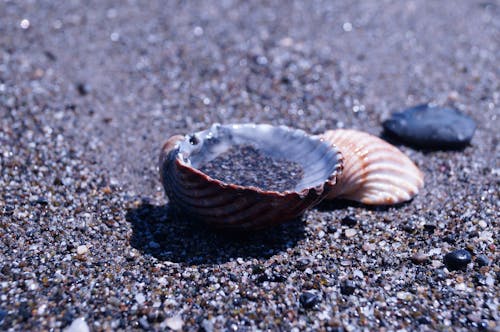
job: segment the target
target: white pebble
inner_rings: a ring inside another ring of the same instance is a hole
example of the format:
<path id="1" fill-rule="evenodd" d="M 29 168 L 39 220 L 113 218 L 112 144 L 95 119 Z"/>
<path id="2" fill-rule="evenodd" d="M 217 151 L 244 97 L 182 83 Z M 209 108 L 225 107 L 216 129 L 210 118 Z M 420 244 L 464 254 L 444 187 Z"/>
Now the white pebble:
<path id="1" fill-rule="evenodd" d="M 400 291 L 401 292 L 397 292 L 396 296 L 398 297 L 396 298 L 403 300 L 407 300 L 407 301 L 412 299 L 412 297 L 413 297 L 411 293 Z"/>
<path id="2" fill-rule="evenodd" d="M 356 235 L 357 231 L 354 229 L 349 229 L 345 230 L 345 236 L 348 238 L 350 238 Z"/>
<path id="3" fill-rule="evenodd" d="M 144 294 L 140 293 L 139 293 L 135 295 L 135 299 L 138 304 L 142 305 L 145 301 L 146 300 Z"/>
<path id="4" fill-rule="evenodd" d="M 87 253 L 88 251 L 88 249 L 86 245 L 81 245 L 77 247 L 77 254 L 79 255 L 83 255 Z"/>
<path id="5" fill-rule="evenodd" d="M 479 240 L 487 242 L 492 242 L 493 240 L 493 233 L 489 231 L 482 231 L 479 235 Z"/>
<path id="6" fill-rule="evenodd" d="M 184 323 L 182 319 L 179 315 L 168 318 L 165 321 L 166 326 L 171 329 L 175 331 L 177 331 L 182 329 Z"/>
<path id="7" fill-rule="evenodd" d="M 66 332 L 89 332 L 90 330 L 88 326 L 83 317 L 82 317 L 75 319 L 71 324 L 71 325 L 65 329 L 63 330 Z"/>
<path id="8" fill-rule="evenodd" d="M 353 272 L 353 276 L 355 277 L 359 277 L 361 279 L 365 278 L 364 277 L 364 275 L 362 271 L 360 270 L 354 270 Z"/>

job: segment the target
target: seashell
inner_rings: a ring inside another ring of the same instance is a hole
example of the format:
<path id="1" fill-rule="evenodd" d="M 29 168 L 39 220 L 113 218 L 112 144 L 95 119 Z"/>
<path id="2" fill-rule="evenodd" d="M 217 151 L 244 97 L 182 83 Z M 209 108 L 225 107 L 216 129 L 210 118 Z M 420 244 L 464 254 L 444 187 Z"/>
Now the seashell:
<path id="1" fill-rule="evenodd" d="M 377 137 L 360 131 L 339 129 L 325 132 L 322 138 L 341 151 L 344 160 L 343 173 L 334 189 L 328 195 L 327 199 L 341 198 L 356 201 L 370 205 L 382 205 L 395 204 L 410 200 L 424 185 L 423 174 L 411 160 L 397 148 Z"/>
<path id="2" fill-rule="evenodd" d="M 334 187 L 342 168 L 342 158 L 340 152 L 318 137 L 307 135 L 304 131 L 281 126 L 273 126 L 265 124 L 245 124 L 225 125 L 215 124 L 209 129 L 185 136 L 173 136 L 164 144 L 160 156 L 160 173 L 162 182 L 170 201 L 188 215 L 219 228 L 238 229 L 260 229 L 298 217 L 308 208 L 318 203 L 327 196 Z M 201 171 L 204 166 L 233 148 L 246 144 L 253 146 L 265 156 L 278 160 L 286 160 L 298 164 L 303 170 L 303 175 L 293 188 L 281 191 L 261 189 L 261 187 L 240 185 L 213 178 Z"/>

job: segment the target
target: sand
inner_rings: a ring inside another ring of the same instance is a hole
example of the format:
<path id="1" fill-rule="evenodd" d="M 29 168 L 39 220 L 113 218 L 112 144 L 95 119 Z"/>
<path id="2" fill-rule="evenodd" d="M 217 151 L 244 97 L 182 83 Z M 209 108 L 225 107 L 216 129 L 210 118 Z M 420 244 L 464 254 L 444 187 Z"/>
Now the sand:
<path id="1" fill-rule="evenodd" d="M 57 2 L 1 1 L 0 11 L 0 330 L 57 330 L 69 327 L 74 331 L 127 330 L 315 330 L 338 331 L 376 330 L 499 330 L 500 268 L 499 253 L 500 95 L 500 4 L 496 1 L 337 1 L 272 2 L 76 1 Z M 253 122 L 290 125 L 316 134 L 335 128 L 353 128 L 381 135 L 381 123 L 394 111 L 425 102 L 454 107 L 475 119 L 478 128 L 469 147 L 459 151 L 425 151 L 399 146 L 425 173 L 425 187 L 413 201 L 396 207 L 372 208 L 344 202 L 325 203 L 306 213 L 302 219 L 261 233 L 240 235 L 220 234 L 192 221 L 180 219 L 170 209 L 158 177 L 157 160 L 162 143 L 171 135 L 191 133 L 217 123 Z M 459 248 L 471 251 L 472 259 L 466 270 L 450 271 L 442 264 L 444 255 Z M 483 254 L 489 261 L 488 267 L 478 263 Z M 348 215 L 358 223 L 341 224 Z"/>

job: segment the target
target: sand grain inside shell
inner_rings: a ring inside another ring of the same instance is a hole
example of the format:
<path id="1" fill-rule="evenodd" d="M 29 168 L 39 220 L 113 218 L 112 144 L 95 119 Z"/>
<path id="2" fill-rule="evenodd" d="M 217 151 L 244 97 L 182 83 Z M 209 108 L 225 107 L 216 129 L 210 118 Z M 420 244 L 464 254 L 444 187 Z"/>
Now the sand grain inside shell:
<path id="1" fill-rule="evenodd" d="M 264 190 L 275 191 L 282 191 L 293 190 L 302 178 L 304 172 L 302 167 L 297 163 L 283 159 L 276 159 L 266 155 L 251 145 L 236 145 L 199 168 L 202 172 L 215 179 L 228 183 L 244 186 L 253 186 Z"/>

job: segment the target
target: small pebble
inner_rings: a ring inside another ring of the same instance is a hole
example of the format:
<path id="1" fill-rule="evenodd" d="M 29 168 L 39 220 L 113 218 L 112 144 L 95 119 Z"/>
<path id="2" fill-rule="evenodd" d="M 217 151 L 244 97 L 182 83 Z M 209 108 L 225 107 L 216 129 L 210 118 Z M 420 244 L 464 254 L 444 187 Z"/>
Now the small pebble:
<path id="1" fill-rule="evenodd" d="M 183 320 L 182 320 L 181 316 L 177 315 L 170 318 L 167 318 L 165 321 L 165 325 L 169 328 L 175 331 L 181 330 L 184 324 Z"/>
<path id="2" fill-rule="evenodd" d="M 425 104 L 413 107 L 397 113 L 393 113 L 390 118 L 382 123 L 385 131 L 399 138 L 402 142 L 422 148 L 441 149 L 465 147 L 471 140 L 476 128 L 474 120 L 455 109 L 439 107 L 435 107 Z"/>
<path id="3" fill-rule="evenodd" d="M 346 295 L 351 295 L 355 292 L 356 288 L 356 286 L 354 282 L 350 280 L 345 280 L 345 281 L 341 283 L 340 288 L 341 294 Z"/>
<path id="4" fill-rule="evenodd" d="M 478 255 L 475 260 L 476 264 L 480 267 L 487 266 L 490 264 L 490 260 L 489 259 L 486 255 L 482 254 L 480 255 Z"/>
<path id="5" fill-rule="evenodd" d="M 78 92 L 81 96 L 85 96 L 89 94 L 90 89 L 89 85 L 81 82 L 76 84 L 76 88 Z"/>
<path id="6" fill-rule="evenodd" d="M 337 230 L 338 229 L 334 226 L 329 224 L 327 227 L 327 232 L 330 233 L 335 233 Z"/>
<path id="7" fill-rule="evenodd" d="M 351 216 L 347 216 L 342 219 L 341 224 L 347 226 L 352 227 L 356 225 L 358 220 Z"/>
<path id="8" fill-rule="evenodd" d="M 420 252 L 418 252 L 411 257 L 411 261 L 416 264 L 421 264 L 425 263 L 428 259 L 428 256 Z"/>
<path id="9" fill-rule="evenodd" d="M 456 235 L 452 234 L 448 235 L 443 238 L 443 241 L 450 244 L 454 244 L 456 241 Z"/>
<path id="10" fill-rule="evenodd" d="M 420 316 L 417 321 L 418 321 L 419 324 L 423 325 L 427 325 L 431 323 L 431 321 L 425 316 Z"/>
<path id="11" fill-rule="evenodd" d="M 79 255 L 83 255 L 87 253 L 88 251 L 88 247 L 85 245 L 81 245 L 77 247 L 77 254 Z"/>
<path id="12" fill-rule="evenodd" d="M 411 234 L 415 233 L 417 229 L 413 223 L 409 223 L 411 224 L 406 224 L 402 226 L 401 226 L 404 231 L 410 234 Z"/>
<path id="13" fill-rule="evenodd" d="M 299 300 L 300 304 L 306 309 L 310 309 L 320 302 L 320 298 L 318 294 L 308 291 L 306 291 L 300 295 Z"/>
<path id="14" fill-rule="evenodd" d="M 470 263 L 472 258 L 470 252 L 464 249 L 460 249 L 449 253 L 445 255 L 443 261 L 445 265 L 450 271 L 455 270 L 465 269 L 466 268 L 468 263 Z"/>
<path id="15" fill-rule="evenodd" d="M 135 295 L 135 299 L 137 303 L 141 305 L 144 304 L 145 300 L 146 300 L 144 294 L 140 293 L 139 293 Z"/>
<path id="16" fill-rule="evenodd" d="M 70 326 L 63 330 L 66 332 L 89 332 L 90 330 L 84 318 L 82 317 L 75 319 L 71 324 Z"/>
<path id="17" fill-rule="evenodd" d="M 345 232 L 345 236 L 348 238 L 354 237 L 355 236 L 357 232 L 356 229 L 346 229 Z"/>
<path id="18" fill-rule="evenodd" d="M 425 223 L 423 227 L 425 228 L 423 229 L 430 233 L 433 233 L 437 226 L 434 224 Z"/>
<path id="19" fill-rule="evenodd" d="M 410 301 L 413 297 L 413 295 L 412 294 L 408 292 L 400 291 L 401 292 L 397 292 L 396 297 L 401 300 Z"/>

